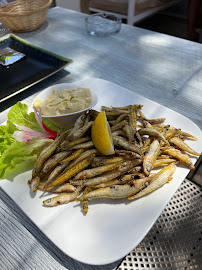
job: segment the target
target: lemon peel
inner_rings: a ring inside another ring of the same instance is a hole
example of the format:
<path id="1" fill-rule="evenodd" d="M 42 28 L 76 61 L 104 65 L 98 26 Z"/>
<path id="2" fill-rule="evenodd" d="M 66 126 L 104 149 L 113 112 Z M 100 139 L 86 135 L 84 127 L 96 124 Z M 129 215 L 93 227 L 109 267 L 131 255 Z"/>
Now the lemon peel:
<path id="1" fill-rule="evenodd" d="M 104 110 L 97 115 L 97 116 L 94 122 L 93 123 L 91 131 L 91 135 L 93 143 L 97 150 L 104 155 L 110 155 L 114 154 L 114 148 L 113 141 L 111 135 L 110 127 Z"/>

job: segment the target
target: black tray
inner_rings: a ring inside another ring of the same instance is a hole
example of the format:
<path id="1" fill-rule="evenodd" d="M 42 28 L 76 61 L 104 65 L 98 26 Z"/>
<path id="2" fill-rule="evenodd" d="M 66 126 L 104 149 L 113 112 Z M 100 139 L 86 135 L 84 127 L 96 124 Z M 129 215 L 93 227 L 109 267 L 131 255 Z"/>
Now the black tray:
<path id="1" fill-rule="evenodd" d="M 0 103 L 7 99 L 27 89 L 33 85 L 43 80 L 57 72 L 72 62 L 72 60 L 55 54 L 49 51 L 43 49 L 35 45 L 20 38 L 13 34 L 8 34 L 0 39 L 0 50 L 6 47 L 9 47 L 25 54 L 25 57 L 7 67 L 0 65 Z"/>

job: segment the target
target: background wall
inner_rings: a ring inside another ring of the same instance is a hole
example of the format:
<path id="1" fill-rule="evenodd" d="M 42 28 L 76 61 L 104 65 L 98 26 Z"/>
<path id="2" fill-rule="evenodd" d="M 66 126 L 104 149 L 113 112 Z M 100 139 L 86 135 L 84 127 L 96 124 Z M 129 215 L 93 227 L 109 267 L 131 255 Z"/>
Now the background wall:
<path id="1" fill-rule="evenodd" d="M 56 0 L 56 5 L 61 7 L 77 11 L 80 11 L 80 0 Z"/>

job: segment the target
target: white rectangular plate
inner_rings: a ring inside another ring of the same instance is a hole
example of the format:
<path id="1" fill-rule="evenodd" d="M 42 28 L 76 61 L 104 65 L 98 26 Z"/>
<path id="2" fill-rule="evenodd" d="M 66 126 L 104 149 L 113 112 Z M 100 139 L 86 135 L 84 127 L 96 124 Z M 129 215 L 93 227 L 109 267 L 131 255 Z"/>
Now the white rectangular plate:
<path id="1" fill-rule="evenodd" d="M 31 172 L 29 171 L 15 177 L 13 181 L 4 180 L 0 181 L 1 187 L 17 204 L 48 238 L 65 253 L 75 259 L 84 263 L 98 265 L 109 264 L 122 258 L 135 248 L 148 232 L 186 176 L 189 170 L 184 167 L 178 166 L 172 181 L 150 194 L 139 199 L 130 202 L 126 199 L 118 200 L 103 199 L 90 201 L 88 214 L 85 217 L 82 212 L 80 203 L 74 202 L 56 207 L 49 208 L 42 205 L 42 201 L 51 196 L 38 191 L 35 194 L 30 191 L 27 181 L 31 176 Z M 179 128 L 198 137 L 198 141 L 188 141 L 189 145 L 200 153 L 201 151 L 202 139 L 200 129 L 191 121 L 178 113 L 127 90 L 124 88 L 110 82 L 98 79 L 89 79 L 69 84 L 69 87 L 88 87 L 98 95 L 98 103 L 94 109 L 100 110 L 102 105 L 109 106 L 123 106 L 131 104 L 143 104 L 143 113 L 149 118 L 166 117 L 166 123 Z M 197 158 L 192 158 L 194 164 Z"/>

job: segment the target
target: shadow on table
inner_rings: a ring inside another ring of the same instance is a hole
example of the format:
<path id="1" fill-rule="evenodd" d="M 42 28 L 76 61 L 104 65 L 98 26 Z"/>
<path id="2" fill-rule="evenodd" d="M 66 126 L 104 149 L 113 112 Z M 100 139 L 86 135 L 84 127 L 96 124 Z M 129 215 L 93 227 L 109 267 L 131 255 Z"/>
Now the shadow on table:
<path id="1" fill-rule="evenodd" d="M 21 36 L 23 35 L 23 39 L 24 37 L 25 39 L 31 36 L 31 37 L 35 37 L 33 36 L 37 35 L 43 31 L 48 27 L 49 23 L 46 19 L 45 21 L 41 27 L 35 30 L 30 32 L 18 33 L 13 33 L 18 35 Z"/>

